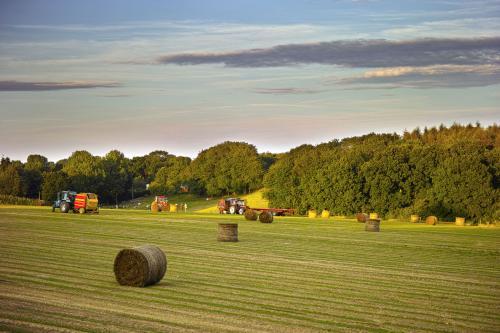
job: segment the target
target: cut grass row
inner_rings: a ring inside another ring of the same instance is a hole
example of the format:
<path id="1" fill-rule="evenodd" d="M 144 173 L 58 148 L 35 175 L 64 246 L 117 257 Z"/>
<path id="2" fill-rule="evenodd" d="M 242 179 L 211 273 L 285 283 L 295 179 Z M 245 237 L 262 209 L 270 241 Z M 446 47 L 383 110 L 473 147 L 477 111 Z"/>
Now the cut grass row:
<path id="1" fill-rule="evenodd" d="M 498 242 L 500 235 L 496 229 L 462 228 L 445 225 L 436 227 L 395 222 L 382 224 L 382 233 L 365 233 L 362 224 L 346 221 L 323 220 L 313 221 L 302 218 L 279 218 L 271 225 L 244 221 L 241 216 L 155 215 L 143 212 L 104 211 L 99 215 L 76 215 L 54 214 L 38 209 L 12 209 L 0 209 L 0 298 L 2 304 L 0 326 L 11 327 L 13 321 L 21 328 L 39 324 L 38 330 L 49 330 L 54 327 L 86 331 L 226 331 L 230 332 L 261 331 L 330 331 L 493 332 L 500 323 L 494 310 L 499 308 Z M 169 263 L 166 279 L 156 286 L 144 289 L 121 287 L 116 284 L 112 272 L 112 262 L 119 249 L 145 243 L 157 244 L 166 251 Z M 216 224 L 218 220 L 240 222 L 240 242 L 235 244 L 216 243 Z M 68 315 L 62 324 L 61 312 Z M 41 311 L 44 304 L 54 306 Z"/>

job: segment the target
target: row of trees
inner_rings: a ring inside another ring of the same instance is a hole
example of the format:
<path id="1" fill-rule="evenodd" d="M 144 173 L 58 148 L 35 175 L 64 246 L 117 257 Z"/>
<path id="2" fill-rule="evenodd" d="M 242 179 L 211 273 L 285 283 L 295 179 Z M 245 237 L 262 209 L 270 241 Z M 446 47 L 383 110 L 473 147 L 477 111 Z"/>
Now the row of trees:
<path id="1" fill-rule="evenodd" d="M 498 125 L 483 128 L 478 124 L 465 126 L 457 125 L 406 132 L 401 136 L 394 134 L 373 134 L 333 141 L 315 146 L 303 145 L 283 154 L 258 153 L 254 146 L 241 142 L 226 142 L 202 151 L 195 159 L 170 154 L 165 151 L 154 151 L 147 155 L 130 159 L 114 149 L 103 157 L 95 156 L 86 151 L 76 151 L 68 158 L 54 163 L 39 155 L 29 155 L 26 163 L 2 158 L 0 165 L 0 194 L 53 200 L 57 192 L 67 188 L 98 193 L 103 201 L 113 203 L 149 193 L 156 194 L 175 193 L 182 187 L 196 193 L 214 196 L 248 192 L 265 186 L 272 206 L 293 207 L 304 213 L 307 209 L 327 209 L 337 214 L 351 214 L 362 211 L 375 211 L 385 215 L 433 214 L 441 217 L 464 216 L 475 219 L 485 218 L 489 219 L 498 218 L 499 206 L 499 179 L 500 159 Z"/>
<path id="2" fill-rule="evenodd" d="M 500 157 L 498 127 L 494 126 L 484 129 L 479 126 L 463 126 L 455 125 L 450 128 L 441 127 L 430 130 L 407 132 L 401 137 L 397 135 L 378 135 L 372 134 L 314 146 L 305 145 L 294 149 L 280 158 L 265 175 L 264 182 L 272 205 L 298 208 L 302 213 L 308 209 L 328 209 L 337 214 L 375 211 L 387 216 L 407 216 L 411 214 L 430 215 L 451 218 L 455 216 L 463 216 L 474 219 L 498 219 L 500 194 L 499 186 Z"/>

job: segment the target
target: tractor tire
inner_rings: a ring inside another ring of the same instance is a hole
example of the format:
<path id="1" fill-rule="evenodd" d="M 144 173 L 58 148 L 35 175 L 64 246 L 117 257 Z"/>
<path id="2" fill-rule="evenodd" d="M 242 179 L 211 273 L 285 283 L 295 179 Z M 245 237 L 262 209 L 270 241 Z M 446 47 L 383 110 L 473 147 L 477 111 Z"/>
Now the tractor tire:
<path id="1" fill-rule="evenodd" d="M 65 202 L 64 202 L 60 204 L 60 209 L 62 213 L 68 213 L 70 209 L 69 203 Z"/>
<path id="2" fill-rule="evenodd" d="M 239 208 L 238 213 L 239 215 L 243 215 L 245 211 L 245 209 L 243 208 Z"/>
<path id="3" fill-rule="evenodd" d="M 236 206 L 231 206 L 229 209 L 229 213 L 231 214 L 235 214 L 236 212 Z"/>
<path id="4" fill-rule="evenodd" d="M 84 214 L 85 212 L 85 208 L 81 207 L 79 210 L 80 215 L 81 214 Z"/>

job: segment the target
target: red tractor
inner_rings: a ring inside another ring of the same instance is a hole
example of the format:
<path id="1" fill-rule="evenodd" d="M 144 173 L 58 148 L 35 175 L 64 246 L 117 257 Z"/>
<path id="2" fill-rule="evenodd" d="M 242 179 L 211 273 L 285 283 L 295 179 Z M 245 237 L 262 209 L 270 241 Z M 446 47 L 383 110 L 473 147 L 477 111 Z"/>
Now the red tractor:
<path id="1" fill-rule="evenodd" d="M 246 205 L 245 200 L 238 198 L 229 198 L 225 199 L 221 199 L 218 203 L 219 214 L 223 214 L 227 213 L 230 214 L 238 214 L 243 215 L 246 209 Z"/>

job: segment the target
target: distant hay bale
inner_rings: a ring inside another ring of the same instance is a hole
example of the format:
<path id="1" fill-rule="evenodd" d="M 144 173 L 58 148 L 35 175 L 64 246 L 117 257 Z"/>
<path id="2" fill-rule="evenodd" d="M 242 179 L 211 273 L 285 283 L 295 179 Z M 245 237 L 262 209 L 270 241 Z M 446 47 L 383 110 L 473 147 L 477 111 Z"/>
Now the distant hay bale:
<path id="1" fill-rule="evenodd" d="M 357 213 L 356 216 L 357 221 L 363 223 L 365 223 L 368 218 L 368 215 L 364 213 Z"/>
<path id="2" fill-rule="evenodd" d="M 308 217 L 311 218 L 315 218 L 317 217 L 317 213 L 316 210 L 309 210 L 308 213 Z"/>
<path id="3" fill-rule="evenodd" d="M 178 205 L 176 204 L 171 204 L 170 207 L 170 212 L 177 212 Z"/>
<path id="4" fill-rule="evenodd" d="M 152 202 L 151 206 L 151 210 L 153 213 L 157 213 L 159 212 L 159 208 L 157 202 L 155 201 L 156 202 Z"/>
<path id="5" fill-rule="evenodd" d="M 456 217 L 455 221 L 455 225 L 460 226 L 465 226 L 465 218 L 461 217 Z"/>
<path id="6" fill-rule="evenodd" d="M 367 219 L 365 223 L 365 231 L 375 232 L 379 232 L 380 230 L 380 219 Z"/>
<path id="7" fill-rule="evenodd" d="M 218 235 L 217 240 L 223 242 L 237 242 L 238 240 L 238 224 L 232 223 L 219 223 L 218 226 Z"/>
<path id="8" fill-rule="evenodd" d="M 262 223 L 272 223 L 273 221 L 273 214 L 271 212 L 267 212 L 265 211 L 259 214 L 259 221 Z"/>
<path id="9" fill-rule="evenodd" d="M 163 251 L 156 246 L 150 245 L 145 245 L 143 246 L 121 250 L 117 255 L 114 262 L 114 271 L 117 282 L 121 285 L 129 286 L 142 287 L 158 283 L 165 275 L 167 268 L 167 259 Z"/>
<path id="10" fill-rule="evenodd" d="M 413 223 L 417 223 L 420 222 L 420 216 L 418 215 L 411 215 L 410 217 L 410 221 Z"/>
<path id="11" fill-rule="evenodd" d="M 245 210 L 244 215 L 245 219 L 251 221 L 256 221 L 258 219 L 258 215 L 257 214 L 254 210 L 250 209 L 246 209 L 248 210 Z"/>
<path id="12" fill-rule="evenodd" d="M 324 218 L 329 218 L 330 216 L 330 212 L 327 210 L 323 210 L 321 214 L 321 217 Z"/>
<path id="13" fill-rule="evenodd" d="M 370 213 L 369 215 L 369 219 L 378 219 L 379 217 L 378 213 Z"/>
<path id="14" fill-rule="evenodd" d="M 438 222 L 438 218 L 435 216 L 428 216 L 425 221 L 426 223 L 427 224 L 432 225 L 436 225 Z"/>

